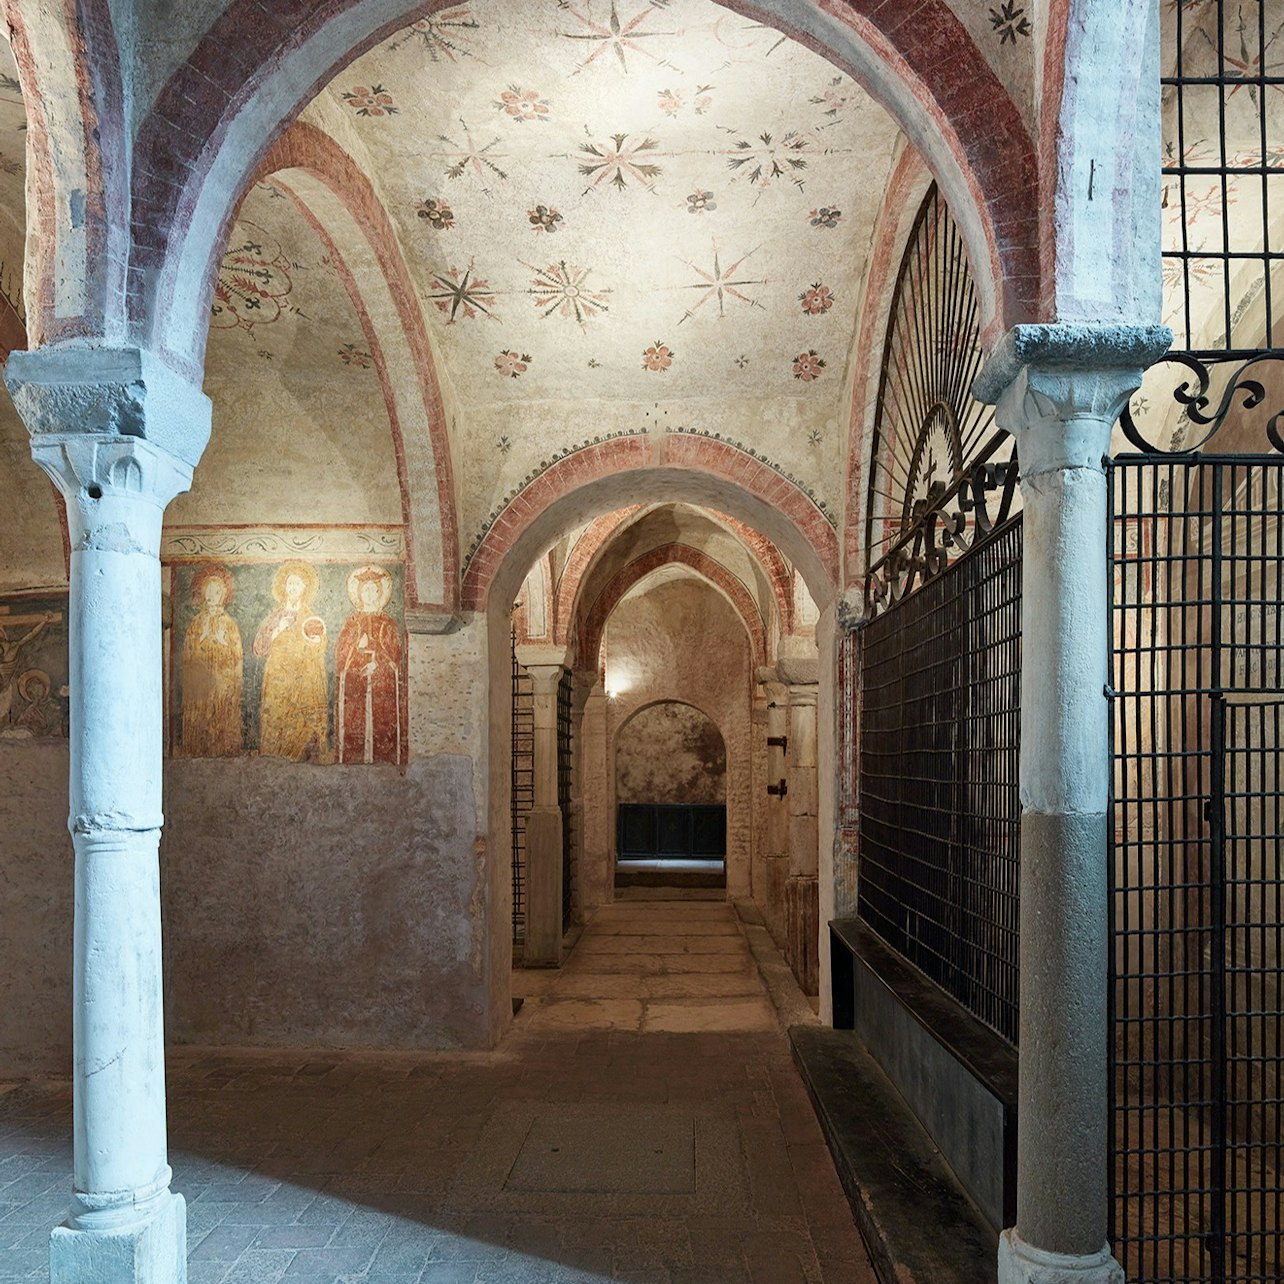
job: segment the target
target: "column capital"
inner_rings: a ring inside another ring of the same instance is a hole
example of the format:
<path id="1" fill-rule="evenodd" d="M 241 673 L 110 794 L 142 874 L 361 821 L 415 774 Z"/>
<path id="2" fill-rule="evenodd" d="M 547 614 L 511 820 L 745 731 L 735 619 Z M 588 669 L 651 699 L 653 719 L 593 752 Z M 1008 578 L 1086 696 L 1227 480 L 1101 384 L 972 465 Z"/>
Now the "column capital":
<path id="1" fill-rule="evenodd" d="M 534 696 L 538 698 L 555 695 L 562 680 L 564 668 L 561 664 L 541 663 L 523 664 L 531 680 Z"/>
<path id="2" fill-rule="evenodd" d="M 110 439 L 122 438 L 146 441 L 155 450 L 164 451 L 190 470 L 197 464 L 210 435 L 211 402 L 201 389 L 146 349 L 92 347 L 78 342 L 12 352 L 5 366 L 5 381 L 35 444 L 42 439 L 89 436 Z"/>
<path id="3" fill-rule="evenodd" d="M 813 702 L 819 678 L 819 661 L 817 655 L 805 656 L 790 656 L 782 654 L 778 657 L 776 669 L 779 681 L 789 688 L 791 702 L 794 702 L 794 689 L 811 688 Z"/>
<path id="4" fill-rule="evenodd" d="M 1005 334 L 973 384 L 973 394 L 982 401 L 995 405 L 998 424 L 1017 438 L 1021 474 L 1025 478 L 1065 468 L 1100 468 L 1101 458 L 1108 452 L 1113 424 L 1142 379 L 1145 370 L 1169 348 L 1173 333 L 1162 325 L 1047 324 L 1015 326 Z"/>

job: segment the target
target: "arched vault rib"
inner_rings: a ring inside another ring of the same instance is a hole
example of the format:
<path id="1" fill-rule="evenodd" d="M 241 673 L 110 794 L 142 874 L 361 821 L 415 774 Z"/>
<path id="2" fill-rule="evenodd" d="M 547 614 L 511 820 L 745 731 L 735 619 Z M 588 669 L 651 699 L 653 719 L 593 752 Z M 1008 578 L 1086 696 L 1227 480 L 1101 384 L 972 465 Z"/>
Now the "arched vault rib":
<path id="1" fill-rule="evenodd" d="M 319 128 L 297 121 L 266 155 L 257 177 L 270 175 L 293 196 L 333 254 L 378 366 L 393 431 L 410 566 L 408 606 L 451 612 L 458 607 L 459 546 L 450 445 L 439 383 L 423 317 L 391 224 L 370 183 L 351 157 Z"/>
<path id="2" fill-rule="evenodd" d="M 729 512 L 772 539 L 804 576 L 814 600 L 823 609 L 834 597 L 838 566 L 837 536 L 829 521 L 800 488 L 751 455 L 715 438 L 671 433 L 654 446 L 650 438 L 639 434 L 588 446 L 557 462 L 517 494 L 489 525 L 465 570 L 460 602 L 464 610 L 482 610 L 494 599 L 510 603 L 535 557 L 567 529 L 638 500 L 688 503 Z"/>
<path id="3" fill-rule="evenodd" d="M 605 626 L 611 614 L 630 590 L 649 576 L 667 565 L 685 565 L 723 594 L 743 621 L 753 648 L 755 668 L 767 664 L 765 628 L 752 594 L 747 587 L 722 564 L 701 550 L 679 543 L 669 543 L 649 550 L 620 569 L 604 588 L 583 618 L 578 634 L 577 664 L 581 668 L 596 669 L 600 662 L 600 653 Z"/>

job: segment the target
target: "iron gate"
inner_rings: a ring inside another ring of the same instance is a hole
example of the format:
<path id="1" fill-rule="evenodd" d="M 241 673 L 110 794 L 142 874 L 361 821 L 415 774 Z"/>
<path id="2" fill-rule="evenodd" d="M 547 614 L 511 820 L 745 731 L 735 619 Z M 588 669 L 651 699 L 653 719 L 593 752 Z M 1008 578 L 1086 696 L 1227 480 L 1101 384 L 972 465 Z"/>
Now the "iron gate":
<path id="1" fill-rule="evenodd" d="M 1131 1281 L 1265 1281 L 1284 1276 L 1284 1194 L 1281 1190 L 1282 947 L 1280 746 L 1284 579 L 1283 456 L 1118 456 L 1108 468 L 1113 585 L 1113 761 L 1111 1122 L 1113 1131 L 1112 1244 Z"/>
<path id="2" fill-rule="evenodd" d="M 1018 765 L 1020 709 L 1021 521 L 1018 515 L 920 589 L 864 626 L 862 641 L 858 913 L 880 936 L 980 1019 L 1015 1044 L 1018 1006 Z"/>
<path id="3" fill-rule="evenodd" d="M 511 739 L 511 758 L 510 801 L 512 844 L 512 928 L 514 945 L 525 941 L 525 872 L 526 822 L 534 801 L 534 723 L 532 686 L 530 677 L 518 661 L 516 651 L 516 632 L 512 633 Z"/>
<path id="4" fill-rule="evenodd" d="M 575 856 L 575 819 L 572 807 L 573 736 L 572 720 L 573 678 L 571 669 L 564 669 L 558 686 L 557 697 L 557 777 L 558 799 L 562 822 L 562 929 L 564 933 L 571 927 L 574 900 Z"/>

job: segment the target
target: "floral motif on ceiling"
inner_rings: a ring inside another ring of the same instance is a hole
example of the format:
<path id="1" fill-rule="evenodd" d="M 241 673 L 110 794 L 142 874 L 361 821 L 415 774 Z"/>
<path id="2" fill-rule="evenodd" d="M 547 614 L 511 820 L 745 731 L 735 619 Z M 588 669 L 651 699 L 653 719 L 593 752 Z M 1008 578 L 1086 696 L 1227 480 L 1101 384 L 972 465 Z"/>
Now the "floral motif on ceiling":
<path id="1" fill-rule="evenodd" d="M 252 332 L 256 326 L 272 324 L 289 308 L 299 313 L 297 306 L 289 302 L 293 286 L 292 263 L 275 237 L 259 224 L 247 221 L 238 223 L 220 263 L 211 310 L 211 329 L 241 329 Z"/>
<path id="2" fill-rule="evenodd" d="M 852 343 L 870 232 L 899 134 L 894 124 L 861 88 L 817 54 L 708 0 L 553 0 L 515 4 L 476 0 L 411 24 L 349 66 L 328 91 L 359 135 L 427 309 L 451 384 L 467 402 L 493 403 L 586 396 L 624 401 L 652 396 L 662 370 L 667 395 L 820 398 L 829 414 Z M 392 118 L 359 117 L 352 112 L 354 87 L 383 91 L 402 111 Z M 496 352 L 515 354 L 525 369 L 499 371 Z M 662 347 L 670 360 L 658 368 L 637 354 Z M 802 376 L 793 371 L 800 354 L 817 354 Z M 586 387 L 586 370 L 602 370 L 604 378 Z M 820 381 L 824 361 L 839 374 Z M 545 240 L 556 255 L 531 251 Z"/>

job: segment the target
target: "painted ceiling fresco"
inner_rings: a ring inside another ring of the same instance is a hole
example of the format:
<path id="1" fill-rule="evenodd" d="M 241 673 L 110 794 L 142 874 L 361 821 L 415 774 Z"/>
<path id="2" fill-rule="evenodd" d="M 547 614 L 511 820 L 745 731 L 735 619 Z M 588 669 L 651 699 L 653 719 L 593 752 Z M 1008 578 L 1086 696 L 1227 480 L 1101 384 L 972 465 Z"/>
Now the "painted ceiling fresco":
<path id="1" fill-rule="evenodd" d="M 321 239 L 295 201 L 278 186 L 265 181 L 246 194 L 222 258 L 213 300 L 205 385 L 214 407 L 213 432 L 190 493 L 177 498 L 167 512 L 167 524 L 227 522 L 400 522 L 401 512 L 393 438 L 378 370 L 331 248 Z"/>
<path id="2" fill-rule="evenodd" d="M 832 398 L 839 389 L 852 340 L 870 229 L 898 132 L 888 116 L 829 63 L 779 34 L 705 0 L 476 0 L 414 23 L 351 65 L 329 88 L 327 118 L 343 113 L 368 155 L 420 286 L 454 388 L 463 403 L 509 403 L 559 397 L 648 400 L 692 396 Z"/>

